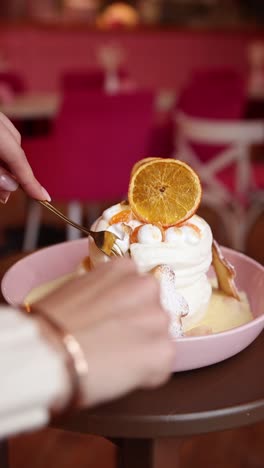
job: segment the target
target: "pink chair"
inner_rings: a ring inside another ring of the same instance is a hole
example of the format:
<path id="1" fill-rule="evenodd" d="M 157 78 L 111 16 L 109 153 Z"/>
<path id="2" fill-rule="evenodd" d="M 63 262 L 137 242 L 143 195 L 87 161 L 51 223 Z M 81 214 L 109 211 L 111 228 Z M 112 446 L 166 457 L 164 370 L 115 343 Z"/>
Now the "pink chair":
<path id="1" fill-rule="evenodd" d="M 4 84 L 7 85 L 14 94 L 20 94 L 26 91 L 26 86 L 24 82 L 22 77 L 18 74 L 14 72 L 4 71 L 0 71 L 0 84 Z"/>
<path id="2" fill-rule="evenodd" d="M 36 175 L 49 192 L 53 201 L 66 202 L 69 208 L 68 215 L 77 222 L 81 222 L 81 202 L 113 202 L 126 197 L 131 167 L 139 159 L 146 156 L 153 119 L 153 97 L 151 93 L 142 91 L 128 94 L 107 95 L 103 93 L 74 92 L 66 93 L 51 136 L 47 138 L 38 138 L 25 142 L 23 146 Z M 37 240 L 40 221 L 40 204 L 30 203 L 24 241 L 24 250 L 30 250 L 34 248 Z M 68 228 L 68 239 L 78 237 L 79 233 L 73 228 Z"/>
<path id="3" fill-rule="evenodd" d="M 243 76 L 231 69 L 227 68 L 214 68 L 194 71 L 189 81 L 183 89 L 178 99 L 177 105 L 177 109 L 190 117 L 211 119 L 232 120 L 242 118 L 244 115 L 247 103 L 246 84 Z"/>
<path id="4" fill-rule="evenodd" d="M 233 69 L 222 67 L 222 68 L 205 69 L 194 71 L 178 99 L 176 112 L 190 118 L 201 119 L 215 123 L 230 122 L 238 121 L 243 119 L 247 103 L 246 89 L 244 79 Z M 195 155 L 197 162 L 202 166 L 216 157 L 228 147 L 212 141 L 210 144 L 202 141 L 198 142 L 189 140 L 189 146 Z M 222 167 L 216 176 L 220 183 L 232 192 L 234 176 L 233 172 L 234 166 L 230 165 L 227 167 Z M 181 135 L 176 132 L 176 146 L 178 146 Z"/>
<path id="5" fill-rule="evenodd" d="M 60 85 L 63 92 L 72 91 L 78 91 L 84 90 L 89 91 L 94 89 L 98 91 L 103 89 L 105 79 L 103 70 L 99 69 L 90 70 L 88 69 L 77 69 L 75 70 L 68 70 L 64 72 L 61 76 L 60 81 Z"/>
<path id="6" fill-rule="evenodd" d="M 106 74 L 104 70 L 100 68 L 96 69 L 87 69 L 83 69 L 69 70 L 64 72 L 61 77 L 60 84 L 61 87 L 64 92 L 71 91 L 88 91 L 95 90 L 99 91 L 105 89 L 107 79 Z M 117 72 L 117 78 L 121 81 L 127 77 L 127 72 L 120 68 Z"/>
<path id="7" fill-rule="evenodd" d="M 243 77 L 233 69 L 222 67 L 211 68 L 199 69 L 193 71 L 186 85 L 183 89 L 178 99 L 177 106 L 177 111 L 189 117 L 218 121 L 217 120 L 229 121 L 243 119 L 247 103 L 246 89 L 246 85 Z M 193 148 L 199 159 L 203 162 L 208 161 L 218 154 L 220 150 L 225 148 L 218 145 L 193 144 Z"/>

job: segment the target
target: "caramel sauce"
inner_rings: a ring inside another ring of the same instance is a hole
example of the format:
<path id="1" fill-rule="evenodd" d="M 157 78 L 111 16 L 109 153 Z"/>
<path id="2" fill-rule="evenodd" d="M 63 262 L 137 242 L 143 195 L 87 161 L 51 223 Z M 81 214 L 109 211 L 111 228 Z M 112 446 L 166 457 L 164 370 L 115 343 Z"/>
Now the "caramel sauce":
<path id="1" fill-rule="evenodd" d="M 188 327 L 184 327 L 184 317 L 183 320 L 183 328 L 185 332 L 187 332 L 195 328 L 199 329 L 196 335 L 198 334 L 219 333 L 245 324 L 254 318 L 250 309 L 250 306 L 246 294 L 243 292 L 240 293 L 240 301 L 236 300 L 235 298 L 229 297 L 222 293 L 218 289 L 214 288 L 208 308 L 205 315 L 201 321 Z M 28 311 L 30 311 L 30 305 L 41 298 L 50 293 L 70 279 L 88 270 L 90 264 L 87 257 L 76 272 L 63 276 L 52 281 L 39 286 L 33 289 L 28 295 L 25 300 L 24 305 L 26 305 Z"/>
<path id="2" fill-rule="evenodd" d="M 246 295 L 244 292 L 240 293 L 240 301 L 234 298 L 226 296 L 226 295 L 217 289 L 213 289 L 213 291 L 210 302 L 205 315 L 202 320 L 196 324 L 185 328 L 184 325 L 184 317 L 183 320 L 183 328 L 186 333 L 194 328 L 199 327 L 202 332 L 203 329 L 208 331 L 204 334 L 213 333 L 219 333 L 245 324 L 254 318 L 250 309 L 250 306 Z M 200 334 L 198 329 L 196 334 Z"/>

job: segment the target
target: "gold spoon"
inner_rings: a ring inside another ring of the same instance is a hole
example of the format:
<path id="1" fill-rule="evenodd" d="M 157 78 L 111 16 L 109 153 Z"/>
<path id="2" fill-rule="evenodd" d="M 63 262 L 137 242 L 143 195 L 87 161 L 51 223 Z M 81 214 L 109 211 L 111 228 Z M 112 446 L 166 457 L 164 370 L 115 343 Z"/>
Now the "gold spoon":
<path id="1" fill-rule="evenodd" d="M 101 231 L 97 232 L 89 230 L 86 228 L 78 224 L 71 220 L 47 201 L 38 200 L 39 203 L 69 224 L 87 235 L 92 237 L 96 245 L 102 252 L 108 256 L 124 256 L 121 250 L 115 242 L 119 239 L 116 235 L 109 231 Z"/>

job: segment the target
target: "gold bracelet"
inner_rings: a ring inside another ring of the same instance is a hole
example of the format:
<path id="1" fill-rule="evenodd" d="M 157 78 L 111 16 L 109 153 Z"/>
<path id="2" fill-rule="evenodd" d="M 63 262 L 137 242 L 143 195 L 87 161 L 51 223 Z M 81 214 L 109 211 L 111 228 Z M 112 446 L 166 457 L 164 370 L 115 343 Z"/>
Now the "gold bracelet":
<path id="1" fill-rule="evenodd" d="M 63 415 L 70 413 L 77 407 L 81 399 L 81 378 L 88 373 L 88 365 L 85 356 L 79 343 L 75 337 L 48 315 L 34 306 L 30 308 L 30 313 L 27 312 L 25 307 L 20 309 L 25 313 L 25 311 L 30 318 L 30 315 L 35 316 L 43 320 L 43 321 L 54 334 L 64 349 L 66 357 L 66 364 L 69 374 L 71 382 L 71 395 L 67 405 L 63 412 Z M 57 412 L 51 409 L 50 414 L 52 420 L 57 419 L 58 415 Z"/>

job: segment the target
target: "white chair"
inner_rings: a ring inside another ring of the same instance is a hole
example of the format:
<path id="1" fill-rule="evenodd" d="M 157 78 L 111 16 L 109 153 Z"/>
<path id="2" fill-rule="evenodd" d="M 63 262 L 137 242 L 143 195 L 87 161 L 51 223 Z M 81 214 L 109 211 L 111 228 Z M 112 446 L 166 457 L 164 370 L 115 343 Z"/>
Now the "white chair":
<path id="1" fill-rule="evenodd" d="M 250 204 L 247 212 L 246 221 L 246 233 L 249 233 L 250 230 L 264 210 L 264 189 L 262 188 L 253 188 L 250 192 L 249 198 L 250 200 Z"/>
<path id="2" fill-rule="evenodd" d="M 211 207 L 218 213 L 228 233 L 232 247 L 244 251 L 248 227 L 251 223 L 247 217 L 250 188 L 254 186 L 254 179 L 252 175 L 250 156 L 251 145 L 264 143 L 264 121 L 230 121 L 210 120 L 190 117 L 180 112 L 176 117 L 177 130 L 175 146 L 177 150 L 176 157 L 188 163 L 196 170 L 200 177 L 204 189 L 202 203 Z M 203 162 L 194 151 L 193 144 L 225 146 L 225 150 L 220 151 L 210 160 Z M 234 181 L 234 189 L 230 190 L 220 178 L 219 172 L 235 164 Z"/>

